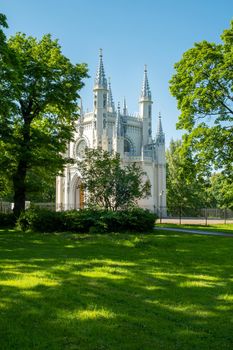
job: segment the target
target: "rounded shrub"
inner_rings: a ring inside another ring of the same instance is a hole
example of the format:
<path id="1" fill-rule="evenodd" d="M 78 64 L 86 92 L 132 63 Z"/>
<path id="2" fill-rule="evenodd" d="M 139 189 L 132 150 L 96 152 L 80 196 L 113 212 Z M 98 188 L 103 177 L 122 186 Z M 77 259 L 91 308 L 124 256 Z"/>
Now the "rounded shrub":
<path id="1" fill-rule="evenodd" d="M 0 228 L 14 228 L 14 227 L 16 223 L 16 218 L 13 213 L 0 213 Z"/>
<path id="2" fill-rule="evenodd" d="M 30 208 L 24 212 L 22 212 L 17 222 L 17 224 L 18 228 L 22 230 L 22 231 L 31 230 L 38 232 L 51 232 L 64 231 L 65 229 L 63 216 L 64 216 L 63 212 L 56 212 L 48 210 L 49 209 Z"/>
<path id="3" fill-rule="evenodd" d="M 63 216 L 65 230 L 68 231 L 73 232 L 86 233 L 90 231 L 91 227 L 94 227 L 100 215 L 98 211 L 91 209 L 82 209 L 80 210 L 73 210 L 64 212 L 64 218 Z"/>

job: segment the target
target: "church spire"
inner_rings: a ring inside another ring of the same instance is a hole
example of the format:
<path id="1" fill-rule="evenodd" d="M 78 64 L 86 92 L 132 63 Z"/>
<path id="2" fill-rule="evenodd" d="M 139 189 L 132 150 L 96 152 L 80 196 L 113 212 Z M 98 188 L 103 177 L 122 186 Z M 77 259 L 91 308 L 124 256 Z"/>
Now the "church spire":
<path id="1" fill-rule="evenodd" d="M 107 105 L 110 112 L 115 112 L 115 105 L 113 99 L 111 85 L 110 77 L 108 80 L 108 90 Z"/>
<path id="2" fill-rule="evenodd" d="M 108 89 L 107 88 L 107 78 L 106 80 L 104 69 L 102 55 L 102 49 L 100 49 L 99 52 L 99 63 L 96 75 L 95 82 L 95 87 L 100 88 Z"/>
<path id="3" fill-rule="evenodd" d="M 147 73 L 147 65 L 145 65 L 144 68 L 144 76 L 142 89 L 141 94 L 141 100 L 148 99 L 146 100 L 151 100 L 151 93 L 148 80 Z"/>
<path id="4" fill-rule="evenodd" d="M 123 107 L 123 115 L 126 116 L 127 116 L 128 113 L 127 108 L 126 102 L 126 98 L 124 96 Z"/>
<path id="5" fill-rule="evenodd" d="M 121 136 L 121 122 L 120 107 L 120 102 L 118 102 L 117 111 L 116 126 L 116 132 L 117 136 Z"/>
<path id="6" fill-rule="evenodd" d="M 79 113 L 80 117 L 79 115 L 79 120 L 82 119 L 84 113 L 83 109 L 82 98 L 80 97 Z"/>
<path id="7" fill-rule="evenodd" d="M 159 112 L 158 122 L 157 129 L 157 134 L 163 134 L 162 124 L 161 119 L 161 113 Z"/>
<path id="8" fill-rule="evenodd" d="M 161 113 L 159 112 L 158 122 L 157 126 L 156 139 L 159 144 L 160 142 L 160 144 L 165 142 L 165 136 L 163 131 L 161 117 Z"/>

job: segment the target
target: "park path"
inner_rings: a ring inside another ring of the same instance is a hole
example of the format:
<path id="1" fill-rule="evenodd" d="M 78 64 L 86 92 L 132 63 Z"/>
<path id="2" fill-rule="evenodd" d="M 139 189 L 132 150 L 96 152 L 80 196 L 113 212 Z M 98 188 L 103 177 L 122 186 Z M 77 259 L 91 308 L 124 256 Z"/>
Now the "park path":
<path id="1" fill-rule="evenodd" d="M 216 236 L 233 237 L 233 234 L 228 234 L 228 233 L 208 231 L 196 230 L 191 229 L 173 228 L 157 227 L 153 228 L 156 230 L 167 231 L 172 231 L 188 233 L 193 234 L 205 235 Z"/>

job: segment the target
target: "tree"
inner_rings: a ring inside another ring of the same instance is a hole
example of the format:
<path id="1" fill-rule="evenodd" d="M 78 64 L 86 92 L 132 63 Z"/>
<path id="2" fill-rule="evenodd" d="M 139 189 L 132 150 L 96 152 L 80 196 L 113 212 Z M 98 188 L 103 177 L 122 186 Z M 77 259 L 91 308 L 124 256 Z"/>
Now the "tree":
<path id="1" fill-rule="evenodd" d="M 12 193 L 12 187 L 10 181 L 7 177 L 0 173 L 0 200 L 4 200 L 9 201 L 7 200 L 11 199 Z"/>
<path id="2" fill-rule="evenodd" d="M 45 168 L 41 167 L 37 167 L 37 169 L 33 168 L 28 172 L 26 179 L 27 200 L 31 202 L 32 203 L 37 203 L 46 202 L 55 203 L 56 195 L 56 177 L 54 173 L 53 169 L 49 170 Z"/>
<path id="3" fill-rule="evenodd" d="M 210 190 L 209 188 L 210 193 L 214 199 L 217 207 L 233 209 L 233 189 L 232 182 L 228 177 L 221 173 L 216 173 L 212 175 L 210 179 L 211 185 Z"/>
<path id="4" fill-rule="evenodd" d="M 1 61 L 5 61 L 5 59 L 4 59 L 6 55 L 7 51 L 6 37 L 2 29 L 3 28 L 8 28 L 7 20 L 5 15 L 1 13 L 0 14 L 0 59 Z"/>
<path id="5" fill-rule="evenodd" d="M 85 155 L 84 159 L 78 162 L 78 166 L 82 177 L 82 188 L 87 194 L 87 205 L 116 211 L 117 210 L 129 208 L 136 205 L 138 199 L 148 197 L 150 194 L 150 186 L 149 181 L 145 178 L 146 175 L 136 163 L 133 163 L 125 166 L 121 165 L 120 154 L 111 154 L 106 151 L 98 149 L 86 149 Z"/>
<path id="6" fill-rule="evenodd" d="M 186 148 L 184 149 L 180 140 L 176 141 L 171 140 L 169 149 L 166 151 L 167 169 L 167 206 L 169 211 L 178 214 L 182 208 L 182 214 L 191 215 L 197 210 L 207 205 L 207 196 L 206 192 L 207 184 L 202 175 L 198 173 L 196 164 L 192 156 L 192 152 Z"/>
<path id="7" fill-rule="evenodd" d="M 2 28 L 8 28 L 7 20 L 4 14 L 0 13 L 0 96 L 1 94 L 0 109 L 2 113 L 6 108 L 6 98 L 10 92 L 6 93 L 6 88 L 7 80 L 13 75 L 10 73 L 11 69 L 11 65 L 13 65 L 13 56 L 11 55 L 7 45 L 6 38 Z M 7 168 L 0 166 L 0 194 L 0 198 L 9 198 L 11 194 L 11 182 L 7 175 Z M 0 153 L 1 157 L 5 151 L 3 144 L 2 137 L 0 137 Z M 1 158 L 0 159 L 0 164 L 1 166 Z"/>
<path id="8" fill-rule="evenodd" d="M 71 140 L 78 114 L 77 106 L 78 92 L 83 86 L 83 78 L 87 77 L 87 68 L 85 64 L 72 64 L 62 53 L 57 40 L 52 40 L 50 35 L 45 35 L 41 40 L 18 33 L 7 41 L 7 46 L 10 56 L 15 58 L 13 64 L 0 62 L 0 71 L 5 69 L 11 72 L 2 77 L 0 93 L 3 98 L 0 109 L 0 146 L 5 150 L 0 160 L 0 167 L 6 169 L 13 182 L 14 196 L 14 212 L 17 217 L 25 207 L 25 201 L 27 193 L 27 178 L 30 172 L 39 173 L 42 168 L 57 175 L 67 161 L 64 156 L 68 141 Z"/>
<path id="9" fill-rule="evenodd" d="M 232 166 L 233 154 L 233 48 L 233 20 L 229 29 L 224 31 L 221 37 L 223 44 L 210 43 L 206 41 L 194 44 L 194 47 L 185 52 L 181 60 L 175 64 L 175 73 L 170 82 L 170 91 L 176 98 L 181 112 L 177 126 L 178 128 L 187 130 L 189 135 L 186 140 L 186 147 L 192 147 L 200 161 L 204 162 L 211 167 L 220 168 L 226 172 L 233 180 L 233 170 Z"/>

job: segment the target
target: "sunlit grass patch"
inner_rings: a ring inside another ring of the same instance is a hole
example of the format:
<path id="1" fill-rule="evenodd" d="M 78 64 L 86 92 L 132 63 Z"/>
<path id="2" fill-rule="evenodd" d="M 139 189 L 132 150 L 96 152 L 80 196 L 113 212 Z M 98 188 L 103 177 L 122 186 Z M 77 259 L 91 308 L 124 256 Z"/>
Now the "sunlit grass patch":
<path id="1" fill-rule="evenodd" d="M 180 287 L 201 287 L 199 288 L 203 287 L 212 288 L 216 285 L 215 284 L 210 282 L 198 280 L 194 280 L 192 281 L 188 281 L 180 283 Z"/>
<path id="2" fill-rule="evenodd" d="M 223 295 L 219 295 L 218 298 L 220 300 L 228 301 L 233 303 L 233 294 L 225 294 Z"/>
<path id="3" fill-rule="evenodd" d="M 33 276 L 29 274 L 22 274 L 20 278 L 18 272 L 16 275 L 17 277 L 13 279 L 14 278 L 12 278 L 8 280 L 0 281 L 0 286 L 9 286 L 16 287 L 22 289 L 30 289 L 38 285 L 51 286 L 57 286 L 58 284 L 56 281 L 49 279 L 37 276 Z"/>
<path id="4" fill-rule="evenodd" d="M 233 242 L 231 238 L 196 236 L 158 232 L 147 235 L 131 235 L 123 234 L 82 236 L 62 235 L 40 235 L 1 231 L 0 236 L 0 312 L 1 350 L 27 350 L 31 349 L 68 350 L 78 349 L 83 350 L 107 349 L 112 350 L 138 350 L 209 349 L 213 350 L 230 349 L 233 342 L 232 326 L 233 322 L 233 273 L 232 260 Z"/>
<path id="5" fill-rule="evenodd" d="M 69 313 L 66 310 L 65 312 L 63 311 L 59 312 L 59 317 L 68 319 L 73 320 L 81 320 L 85 321 L 90 320 L 96 320 L 101 318 L 104 319 L 111 319 L 115 317 L 116 315 L 112 312 L 110 310 L 106 309 L 103 308 L 99 309 L 95 307 L 90 307 L 87 309 L 83 310 L 79 310 Z"/>

